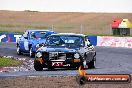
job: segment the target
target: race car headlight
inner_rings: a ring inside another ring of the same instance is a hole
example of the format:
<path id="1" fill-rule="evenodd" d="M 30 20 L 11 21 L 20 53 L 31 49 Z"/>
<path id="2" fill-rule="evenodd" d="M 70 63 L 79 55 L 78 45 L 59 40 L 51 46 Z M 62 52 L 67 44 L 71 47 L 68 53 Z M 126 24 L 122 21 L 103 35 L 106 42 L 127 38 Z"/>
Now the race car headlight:
<path id="1" fill-rule="evenodd" d="M 39 47 L 39 44 L 36 44 L 36 47 Z"/>
<path id="2" fill-rule="evenodd" d="M 37 57 L 41 57 L 42 55 L 41 51 L 40 53 L 39 51 L 36 55 Z"/>
<path id="3" fill-rule="evenodd" d="M 39 47 L 45 46 L 44 45 L 44 43 L 40 44 L 39 43 Z"/>
<path id="4" fill-rule="evenodd" d="M 39 48 L 39 44 L 36 44 L 36 50 L 40 49 Z"/>
<path id="5" fill-rule="evenodd" d="M 74 53 L 74 58 L 78 59 L 80 57 L 78 53 L 76 53 L 75 55 Z"/>

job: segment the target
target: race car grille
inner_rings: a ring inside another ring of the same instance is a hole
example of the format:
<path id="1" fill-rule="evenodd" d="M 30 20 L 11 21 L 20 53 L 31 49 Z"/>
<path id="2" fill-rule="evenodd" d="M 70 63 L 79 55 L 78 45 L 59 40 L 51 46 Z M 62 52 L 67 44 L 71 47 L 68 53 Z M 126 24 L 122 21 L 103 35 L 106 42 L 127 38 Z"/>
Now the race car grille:
<path id="1" fill-rule="evenodd" d="M 50 52 L 45 55 L 43 56 L 46 56 L 50 59 L 48 60 L 60 60 L 73 59 L 74 58 L 74 54 L 73 53 L 69 53 L 59 52 Z M 47 54 L 48 54 L 49 55 L 47 55 Z"/>
<path id="2" fill-rule="evenodd" d="M 74 53 L 67 53 L 66 56 L 67 59 L 73 59 L 74 57 Z"/>

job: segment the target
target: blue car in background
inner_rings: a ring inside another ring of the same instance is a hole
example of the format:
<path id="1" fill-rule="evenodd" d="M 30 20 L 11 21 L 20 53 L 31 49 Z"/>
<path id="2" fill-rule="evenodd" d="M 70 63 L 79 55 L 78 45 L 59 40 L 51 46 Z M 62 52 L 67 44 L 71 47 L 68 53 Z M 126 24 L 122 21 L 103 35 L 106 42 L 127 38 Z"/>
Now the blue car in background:
<path id="1" fill-rule="evenodd" d="M 37 45 L 40 45 L 45 43 L 46 37 L 52 34 L 57 34 L 55 32 L 47 30 L 26 30 L 24 34 L 23 33 L 22 37 L 20 37 L 17 41 L 17 54 L 20 55 L 24 53 L 29 53 L 30 55 L 30 57 L 34 57 L 35 56 L 36 48 Z"/>

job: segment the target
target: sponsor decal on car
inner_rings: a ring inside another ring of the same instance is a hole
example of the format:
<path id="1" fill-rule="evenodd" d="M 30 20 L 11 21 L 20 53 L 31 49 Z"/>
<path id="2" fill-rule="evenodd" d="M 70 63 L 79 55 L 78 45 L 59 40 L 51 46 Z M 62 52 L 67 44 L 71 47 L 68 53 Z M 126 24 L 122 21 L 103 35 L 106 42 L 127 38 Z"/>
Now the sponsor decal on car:
<path id="1" fill-rule="evenodd" d="M 63 66 L 63 62 L 52 62 L 52 66 Z"/>

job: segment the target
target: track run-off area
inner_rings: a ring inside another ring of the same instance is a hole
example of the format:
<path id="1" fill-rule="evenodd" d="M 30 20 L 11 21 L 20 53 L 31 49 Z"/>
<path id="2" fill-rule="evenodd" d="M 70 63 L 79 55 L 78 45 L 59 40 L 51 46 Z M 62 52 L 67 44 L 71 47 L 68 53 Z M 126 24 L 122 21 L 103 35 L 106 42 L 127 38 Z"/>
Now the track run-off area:
<path id="1" fill-rule="evenodd" d="M 95 47 L 97 54 L 96 68 L 94 69 L 87 69 L 86 72 L 88 74 L 132 74 L 132 49 L 128 48 L 123 48 L 107 47 L 103 47 L 95 46 Z M 72 69 L 57 69 L 51 70 L 45 69 L 42 71 L 35 71 L 32 63 L 32 65 L 29 70 L 24 70 L 7 72 L 0 72 L 0 77 L 4 77 L 21 76 L 74 76 L 78 74 L 78 70 Z M 34 58 L 31 58 L 27 55 L 20 55 L 20 56 L 16 54 L 16 43 L 0 43 L 0 55 L 3 56 L 12 56 L 16 58 L 25 58 L 32 61 L 33 64 L 33 59 Z"/>

